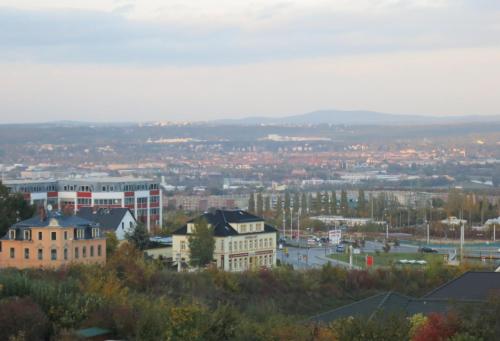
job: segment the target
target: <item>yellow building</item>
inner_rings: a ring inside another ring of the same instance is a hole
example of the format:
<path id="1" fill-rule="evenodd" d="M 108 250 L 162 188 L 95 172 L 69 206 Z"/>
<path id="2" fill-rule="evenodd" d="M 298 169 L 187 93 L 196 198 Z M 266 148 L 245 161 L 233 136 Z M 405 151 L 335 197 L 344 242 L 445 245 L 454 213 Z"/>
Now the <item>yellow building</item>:
<path id="1" fill-rule="evenodd" d="M 71 263 L 106 263 L 106 241 L 98 225 L 90 221 L 74 216 L 66 216 L 58 212 L 50 212 L 48 216 L 44 214 L 17 223 L 10 228 L 7 233 L 0 241 L 0 268 L 14 267 L 19 268 L 56 268 Z"/>
<path id="2" fill-rule="evenodd" d="M 269 268 L 275 266 L 276 262 L 276 246 L 277 230 L 273 227 L 265 223 L 264 219 L 241 210 L 215 210 L 217 211 L 203 214 L 200 218 L 205 219 L 214 232 L 215 245 L 214 258 L 218 268 L 227 271 L 242 271 L 252 269 Z M 189 262 L 190 251 L 189 250 L 189 236 L 193 233 L 196 219 L 189 222 L 184 226 L 173 233 L 172 240 L 173 261 Z"/>

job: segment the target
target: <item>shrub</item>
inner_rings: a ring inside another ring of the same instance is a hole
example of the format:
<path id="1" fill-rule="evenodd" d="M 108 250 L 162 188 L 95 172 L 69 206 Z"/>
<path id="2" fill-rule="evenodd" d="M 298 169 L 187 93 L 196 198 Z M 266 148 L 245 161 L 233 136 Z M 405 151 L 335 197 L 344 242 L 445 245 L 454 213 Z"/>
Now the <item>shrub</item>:
<path id="1" fill-rule="evenodd" d="M 0 340 L 18 339 L 33 340 L 43 340 L 48 337 L 50 329 L 50 325 L 47 317 L 38 305 L 29 297 L 23 298 L 12 297 L 0 301 Z"/>

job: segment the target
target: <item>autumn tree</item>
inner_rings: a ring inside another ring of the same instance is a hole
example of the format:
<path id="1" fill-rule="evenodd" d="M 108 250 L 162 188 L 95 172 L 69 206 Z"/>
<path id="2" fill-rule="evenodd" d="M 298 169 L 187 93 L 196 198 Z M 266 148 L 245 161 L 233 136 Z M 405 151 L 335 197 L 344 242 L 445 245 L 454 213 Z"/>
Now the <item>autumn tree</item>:
<path id="1" fill-rule="evenodd" d="M 206 265 L 213 261 L 213 255 L 215 247 L 214 231 L 212 227 L 210 227 L 205 219 L 201 218 L 202 219 L 197 219 L 194 223 L 194 229 L 192 234 L 188 237 L 190 256 L 190 265 L 195 266 L 201 267 Z"/>
<path id="2" fill-rule="evenodd" d="M 28 297 L 22 298 L 14 297 L 0 300 L 0 340 L 43 340 L 48 339 L 48 335 L 50 328 L 50 324 L 47 317 L 38 304 Z"/>
<path id="3" fill-rule="evenodd" d="M 112 232 L 106 232 L 105 237 L 106 235 L 106 257 L 109 259 L 113 254 L 116 250 L 119 244 L 119 242 L 117 238 L 115 233 L 111 231 Z"/>

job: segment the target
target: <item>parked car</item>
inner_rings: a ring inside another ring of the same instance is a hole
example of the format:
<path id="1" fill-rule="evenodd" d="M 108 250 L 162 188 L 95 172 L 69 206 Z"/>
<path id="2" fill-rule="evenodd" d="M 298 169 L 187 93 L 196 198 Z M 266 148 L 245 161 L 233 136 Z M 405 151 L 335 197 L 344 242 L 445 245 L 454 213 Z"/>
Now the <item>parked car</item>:
<path id="1" fill-rule="evenodd" d="M 421 247 L 419 250 L 419 252 L 426 253 L 438 253 L 438 250 L 434 249 L 435 248 L 425 247 Z"/>
<path id="2" fill-rule="evenodd" d="M 336 247 L 336 252 L 341 253 L 345 252 L 345 245 L 343 244 L 338 244 Z"/>

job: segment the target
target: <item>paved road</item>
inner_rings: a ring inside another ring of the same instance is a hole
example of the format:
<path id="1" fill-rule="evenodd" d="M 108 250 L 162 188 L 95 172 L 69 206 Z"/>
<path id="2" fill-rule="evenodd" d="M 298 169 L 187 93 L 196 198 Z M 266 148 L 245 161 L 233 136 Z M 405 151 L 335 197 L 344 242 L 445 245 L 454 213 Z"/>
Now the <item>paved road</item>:
<path id="1" fill-rule="evenodd" d="M 335 251 L 331 248 L 319 247 L 306 248 L 288 247 L 288 257 L 284 254 L 283 250 L 278 250 L 278 259 L 284 263 L 292 265 L 296 269 L 315 268 L 319 268 L 328 263 L 339 266 L 344 267 L 349 267 L 348 263 L 331 259 L 325 256 Z"/>
<path id="2" fill-rule="evenodd" d="M 278 257 L 283 263 L 292 265 L 296 269 L 314 268 L 321 267 L 327 263 L 343 267 L 349 267 L 348 263 L 325 257 L 329 254 L 335 253 L 335 246 L 327 245 L 317 246 L 311 246 L 307 247 L 307 241 L 302 239 L 300 248 L 291 246 L 288 246 L 288 257 L 284 254 L 282 250 L 278 250 Z M 479 258 L 483 255 L 487 257 L 491 256 L 500 258 L 500 254 L 497 247 L 470 247 L 466 247 L 467 255 Z M 418 253 L 419 245 L 405 244 L 404 243 L 396 247 L 392 247 L 390 253 Z M 381 251 L 384 245 L 382 242 L 370 241 L 366 241 L 364 247 L 361 251 L 365 253 L 373 253 L 377 251 Z M 451 260 L 459 250 L 459 246 L 442 246 L 432 245 L 440 254 L 448 254 Z M 498 259 L 496 263 L 500 262 Z"/>

